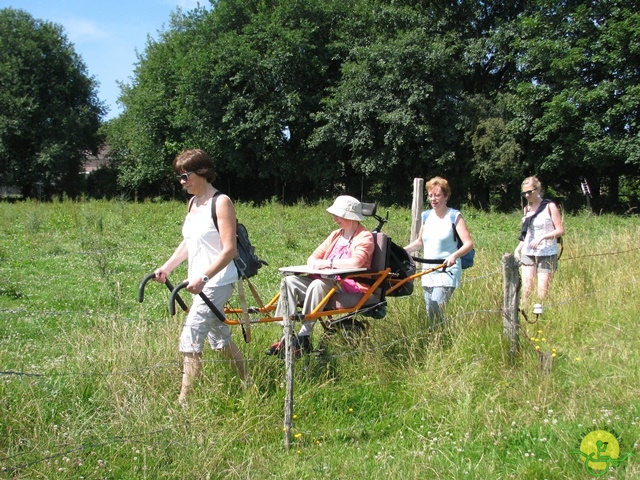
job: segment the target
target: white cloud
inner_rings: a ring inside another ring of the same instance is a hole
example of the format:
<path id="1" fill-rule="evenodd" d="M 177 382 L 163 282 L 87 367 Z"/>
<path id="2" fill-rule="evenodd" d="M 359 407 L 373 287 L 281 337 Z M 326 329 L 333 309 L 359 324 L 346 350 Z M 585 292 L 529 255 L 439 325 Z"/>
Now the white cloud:
<path id="1" fill-rule="evenodd" d="M 77 43 L 85 41 L 101 40 L 110 37 L 109 33 L 100 27 L 97 23 L 90 20 L 75 18 L 69 18 L 61 22 L 68 37 L 72 42 Z"/>

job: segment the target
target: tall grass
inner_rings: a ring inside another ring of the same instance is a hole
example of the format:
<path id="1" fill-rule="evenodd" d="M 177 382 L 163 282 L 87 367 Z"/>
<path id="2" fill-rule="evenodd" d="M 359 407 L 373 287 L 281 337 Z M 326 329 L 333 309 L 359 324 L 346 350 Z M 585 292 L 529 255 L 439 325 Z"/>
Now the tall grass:
<path id="1" fill-rule="evenodd" d="M 137 303 L 138 282 L 169 256 L 179 241 L 184 203 L 63 202 L 0 204 L 0 464 L 2 478 L 232 478 L 470 478 L 590 478 L 575 451 L 586 434 L 598 428 L 615 433 L 622 452 L 638 453 L 640 335 L 636 323 L 640 313 L 638 218 L 578 215 L 566 217 L 566 248 L 542 316 L 523 321 L 521 353 L 512 363 L 502 332 L 502 255 L 515 249 L 519 216 L 465 211 L 477 249 L 476 266 L 464 274 L 464 285 L 456 291 L 448 310 L 448 325 L 435 333 L 427 331 L 420 288 L 410 297 L 390 299 L 386 319 L 371 321 L 365 337 L 349 345 L 337 335 L 327 341 L 328 355 L 306 357 L 295 363 L 294 448 L 283 448 L 284 365 L 263 352 L 281 334 L 278 325 L 255 325 L 251 344 L 244 344 L 238 329 L 233 332 L 256 381 L 256 389 L 245 390 L 217 355 L 206 350 L 204 372 L 185 410 L 176 405 L 181 365 L 176 343 L 185 314 L 168 315 L 166 287 L 150 282 L 142 304 Z M 254 280 L 264 298 L 276 293 L 280 279 L 277 266 L 301 263 L 334 226 L 323 205 L 255 207 L 241 204 L 236 207 L 260 253 L 269 263 Z M 409 241 L 410 211 L 392 207 L 386 230 L 399 245 Z M 610 478 L 638 478 L 638 458 L 633 458 L 609 472 Z M 550 375 L 540 371 L 537 347 L 557 352 Z M 171 276 L 176 284 L 187 274 L 183 266 Z M 321 336 L 320 326 L 316 326 L 315 341 Z"/>

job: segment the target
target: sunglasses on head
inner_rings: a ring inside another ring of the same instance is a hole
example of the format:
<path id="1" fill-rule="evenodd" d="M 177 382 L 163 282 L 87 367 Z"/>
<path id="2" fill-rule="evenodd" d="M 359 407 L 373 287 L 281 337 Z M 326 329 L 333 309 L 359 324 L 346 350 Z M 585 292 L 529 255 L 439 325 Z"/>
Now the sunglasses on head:
<path id="1" fill-rule="evenodd" d="M 521 196 L 524 197 L 532 193 L 538 189 L 536 188 L 533 189 L 521 192 Z"/>
<path id="2" fill-rule="evenodd" d="M 177 175 L 178 180 L 181 181 L 187 182 L 189 178 L 189 175 L 193 174 L 195 172 L 187 172 L 185 173 L 180 174 L 182 175 Z"/>

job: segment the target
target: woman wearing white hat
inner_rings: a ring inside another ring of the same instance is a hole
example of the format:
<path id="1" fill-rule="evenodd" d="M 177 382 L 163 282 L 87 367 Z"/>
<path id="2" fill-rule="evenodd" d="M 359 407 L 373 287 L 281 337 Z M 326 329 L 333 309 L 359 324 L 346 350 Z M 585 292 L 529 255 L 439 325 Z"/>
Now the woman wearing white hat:
<path id="1" fill-rule="evenodd" d="M 332 206 L 327 209 L 340 228 L 332 232 L 307 260 L 307 265 L 314 269 L 322 269 L 369 268 L 374 250 L 373 234 L 360 223 L 364 218 L 361 212 L 361 204 L 356 198 L 344 195 L 336 198 Z M 335 284 L 334 279 L 309 276 L 289 275 L 285 279 L 288 296 L 288 312 L 295 312 L 298 303 L 302 302 L 302 314 L 310 314 Z M 297 347 L 304 353 L 308 353 L 312 350 L 310 337 L 316 321 L 304 322 L 297 336 Z M 363 293 L 367 291 L 368 286 L 347 278 L 342 284 L 342 291 L 346 293 Z M 271 355 L 281 353 L 285 343 L 281 340 L 272 345 L 266 354 Z M 282 316 L 282 306 L 279 302 L 275 316 Z"/>

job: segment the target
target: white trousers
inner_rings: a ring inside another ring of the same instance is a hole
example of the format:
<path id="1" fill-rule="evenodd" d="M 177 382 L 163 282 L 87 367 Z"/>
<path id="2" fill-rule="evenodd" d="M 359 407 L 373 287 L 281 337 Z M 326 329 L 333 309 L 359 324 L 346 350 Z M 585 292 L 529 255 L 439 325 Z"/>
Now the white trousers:
<path id="1" fill-rule="evenodd" d="M 301 313 L 305 315 L 311 313 L 315 307 L 319 304 L 335 284 L 334 279 L 322 278 L 314 278 L 307 276 L 290 275 L 283 278 L 286 285 L 288 301 L 288 311 L 289 315 L 293 315 L 297 310 L 297 305 L 302 304 L 302 309 Z M 300 336 L 310 336 L 316 321 L 310 321 L 304 322 L 298 334 Z M 281 317 L 284 309 L 281 301 L 279 300 L 276 311 L 276 316 Z"/>

